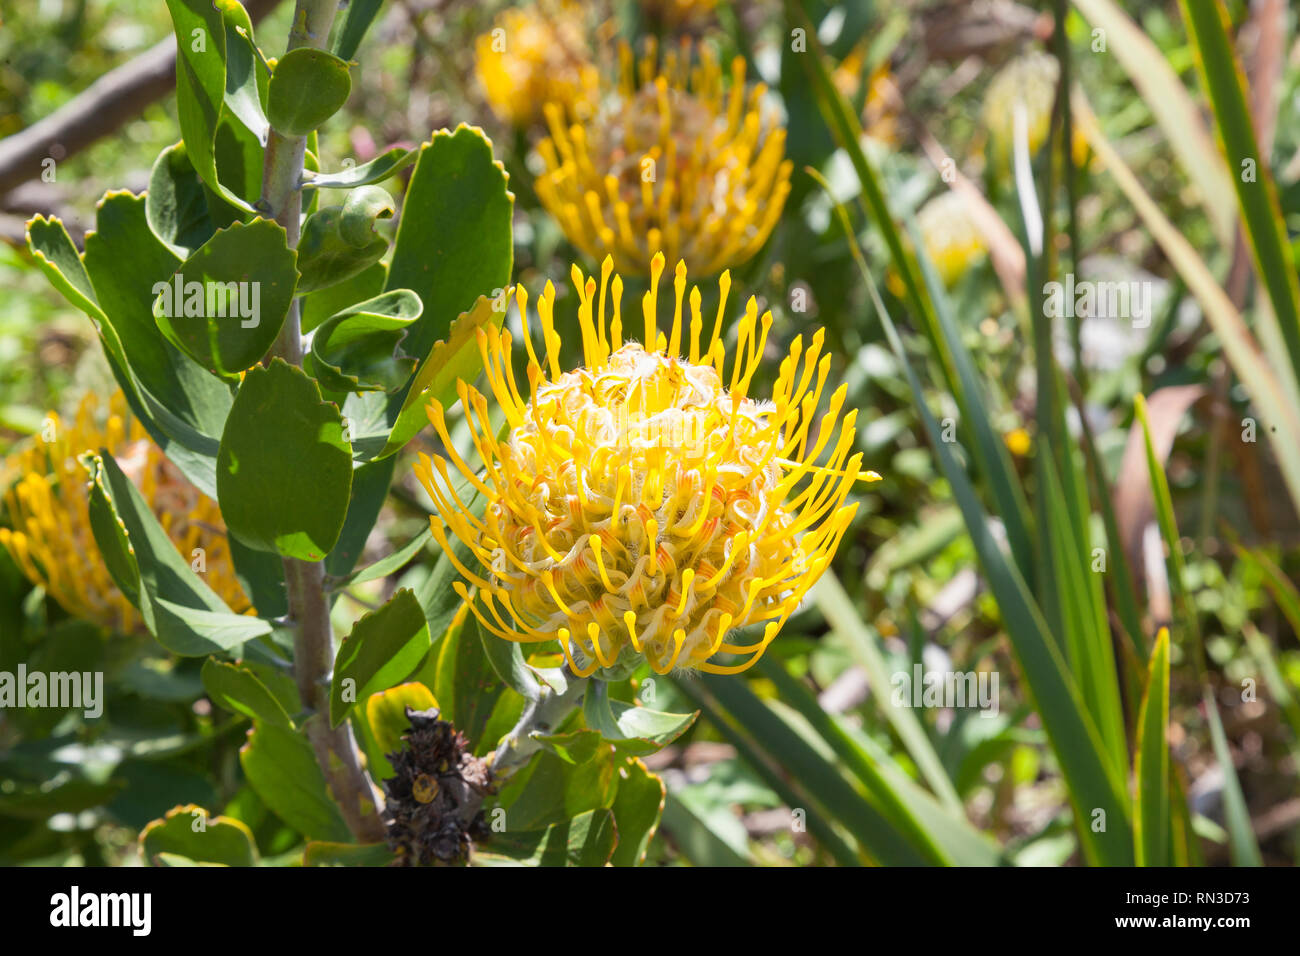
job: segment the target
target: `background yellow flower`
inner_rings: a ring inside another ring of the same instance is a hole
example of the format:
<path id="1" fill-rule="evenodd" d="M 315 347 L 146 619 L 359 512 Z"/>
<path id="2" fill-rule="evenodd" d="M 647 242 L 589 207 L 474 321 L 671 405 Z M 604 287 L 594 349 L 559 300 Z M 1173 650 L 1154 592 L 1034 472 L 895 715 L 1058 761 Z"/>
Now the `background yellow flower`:
<path id="1" fill-rule="evenodd" d="M 591 47 L 581 9 L 576 4 L 547 2 L 523 8 L 505 10 L 495 20 L 491 31 L 480 36 L 476 42 L 476 71 L 491 109 L 503 121 L 522 127 L 540 120 L 547 102 L 571 107 L 593 95 L 596 79 L 596 69 L 591 60 Z"/>
<path id="2" fill-rule="evenodd" d="M 82 399 L 72 423 L 64 423 L 55 412 L 48 415 L 41 435 L 9 456 L 0 468 L 4 516 L 11 527 L 0 527 L 0 541 L 30 581 L 46 590 L 69 614 L 121 633 L 138 631 L 144 625 L 137 611 L 115 585 L 102 559 L 89 524 L 88 477 L 77 456 L 106 448 L 152 506 L 155 516 L 188 563 L 194 560 L 194 549 L 202 549 L 204 581 L 238 613 L 251 609 L 235 575 L 223 523 L 217 504 L 188 482 L 147 435 L 137 420 L 128 420 L 125 399 L 119 391 L 109 401 L 106 416 L 99 417 L 99 401 L 92 392 Z"/>
<path id="3" fill-rule="evenodd" d="M 639 62 L 625 45 L 620 51 L 619 83 L 605 94 L 589 119 L 570 124 L 560 106 L 549 103 L 546 112 L 552 136 L 539 145 L 546 169 L 536 182 L 537 196 L 560 224 L 569 240 L 596 262 L 610 255 L 620 273 L 644 275 L 651 258 L 661 251 L 669 261 L 689 260 L 701 274 L 711 275 L 749 259 L 762 247 L 778 220 L 790 190 L 791 162 L 784 159 L 785 130 L 771 117 L 761 117 L 760 106 L 766 89 L 761 83 L 746 91 L 744 61 L 739 57 L 731 64 L 729 85 L 724 85 L 722 67 L 709 46 L 700 47 L 698 64 L 692 65 L 692 46 L 685 40 L 680 47 L 666 50 L 661 65 L 653 41 Z"/>

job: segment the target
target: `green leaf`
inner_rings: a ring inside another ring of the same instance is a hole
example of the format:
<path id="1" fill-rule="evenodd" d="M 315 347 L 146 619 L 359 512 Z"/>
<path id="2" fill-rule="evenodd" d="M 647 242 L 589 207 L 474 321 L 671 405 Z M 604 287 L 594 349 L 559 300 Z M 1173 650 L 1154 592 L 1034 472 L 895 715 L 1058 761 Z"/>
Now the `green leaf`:
<path id="1" fill-rule="evenodd" d="M 438 558 L 428 577 L 418 586 L 416 593 L 430 626 L 431 635 L 436 639 L 447 631 L 464 603 L 455 590 L 454 583 L 461 580 L 459 572 L 445 550 Z M 476 559 L 471 549 L 453 534 L 448 540 L 451 550 L 462 566 L 471 567 L 469 563 Z M 461 500 L 467 502 L 469 512 L 478 518 L 482 517 L 486 503 L 485 498 L 471 489 L 461 495 Z"/>
<path id="2" fill-rule="evenodd" d="M 391 554 L 333 583 L 335 590 L 384 578 L 402 569 L 418 555 L 425 551 L 432 536 L 431 528 L 425 528 L 409 542 Z"/>
<path id="3" fill-rule="evenodd" d="M 391 487 L 396 461 L 390 458 L 383 461 L 371 461 L 354 468 L 347 514 L 338 540 L 326 558 L 326 571 L 330 576 L 348 575 L 362 553 Z M 354 437 L 352 446 L 355 454 L 359 439 Z M 351 423 L 345 418 L 345 426 Z"/>
<path id="4" fill-rule="evenodd" d="M 1169 719 L 1170 640 L 1168 629 L 1161 628 L 1150 657 L 1148 678 L 1139 710 L 1134 765 L 1136 788 L 1134 819 L 1136 862 L 1138 866 L 1170 866 L 1171 809 L 1169 784 L 1170 764 L 1166 731 Z"/>
<path id="5" fill-rule="evenodd" d="M 351 80 L 347 62 L 326 51 L 307 47 L 301 47 L 288 51 L 276 64 L 270 80 L 267 109 L 271 125 L 282 135 L 288 137 L 305 136 L 322 125 L 345 104 L 351 91 Z"/>
<path id="6" fill-rule="evenodd" d="M 1201 78 L 1212 107 L 1219 147 L 1225 156 L 1236 193 L 1244 229 L 1260 283 L 1266 289 L 1295 374 L 1300 379 L 1300 277 L 1270 168 L 1270 157 L 1261 153 L 1234 46 L 1228 14 L 1221 0 L 1212 2 L 1180 0 L 1180 6 L 1191 38 Z"/>
<path id="7" fill-rule="evenodd" d="M 446 339 L 435 343 L 422 363 L 402 401 L 394 410 L 393 402 L 389 403 L 389 419 L 393 424 L 388 438 L 378 457 L 386 457 L 401 449 L 428 423 L 427 405 L 436 398 L 446 409 L 458 400 L 457 382 L 462 381 L 471 382 L 482 367 L 481 355 L 477 346 L 477 332 L 490 323 L 499 329 L 505 318 L 505 311 L 496 311 L 493 298 L 480 297 L 467 312 L 459 316 L 451 326 Z M 410 354 L 414 329 L 409 332 L 403 349 Z"/>
<path id="8" fill-rule="evenodd" d="M 935 861 L 903 835 L 874 799 L 859 791 L 844 777 L 833 755 L 816 750 L 753 693 L 746 682 L 704 678 L 699 681 L 678 681 L 675 685 L 689 696 L 728 740 L 736 744 L 747 761 L 789 806 L 806 809 L 808 829 L 841 865 L 861 865 L 859 854 L 843 843 L 832 824 L 842 826 L 871 858 L 883 865 L 921 865 Z"/>
<path id="9" fill-rule="evenodd" d="M 90 473 L 89 509 L 92 532 L 116 584 L 140 611 L 146 625 L 162 645 L 182 656 L 201 656 L 230 649 L 259 634 L 269 633 L 270 624 L 257 618 L 234 614 L 182 557 L 157 520 L 147 502 L 106 451 L 82 459 Z"/>
<path id="10" fill-rule="evenodd" d="M 304 173 L 303 190 L 324 188 L 348 189 L 382 182 L 404 169 L 416 160 L 418 150 L 393 147 L 366 163 L 333 173 Z"/>
<path id="11" fill-rule="evenodd" d="M 385 843 L 357 844 L 318 841 L 310 841 L 304 849 L 302 865 L 307 867 L 326 866 L 355 866 L 376 867 L 387 866 L 394 858 L 394 853 Z"/>
<path id="12" fill-rule="evenodd" d="M 1240 783 L 1212 689 L 1206 688 L 1203 697 L 1208 719 L 1214 753 L 1223 775 L 1223 803 L 1229 838 L 1229 843 L 1233 864 L 1237 866 L 1262 866 L 1263 862 Z"/>
<path id="13" fill-rule="evenodd" d="M 313 330 L 330 317 L 356 303 L 375 296 L 381 292 L 387 275 L 387 265 L 380 260 L 356 275 L 335 285 L 304 295 L 300 298 L 301 316 L 301 327 L 304 334 Z"/>
<path id="14" fill-rule="evenodd" d="M 329 793 L 324 776 L 316 760 L 311 746 L 302 734 L 275 725 L 258 721 L 240 751 L 240 762 L 249 783 L 264 803 L 289 826 L 311 839 L 346 843 L 351 837 L 347 826 Z"/>
<path id="15" fill-rule="evenodd" d="M 250 598 L 259 615 L 270 620 L 288 616 L 289 610 L 284 565 L 279 555 L 253 549 L 232 537 L 226 537 L 234 570 L 243 592 Z"/>
<path id="16" fill-rule="evenodd" d="M 1050 564 L 1054 573 L 1046 580 L 1055 588 L 1063 613 L 1063 627 L 1071 667 L 1087 710 L 1096 721 L 1117 774 L 1127 773 L 1128 759 L 1115 656 L 1099 576 L 1091 571 L 1088 558 L 1090 547 L 1073 536 L 1074 521 L 1069 513 L 1051 445 L 1043 437 L 1040 441 L 1040 474 L 1044 480 L 1040 491 L 1048 519 L 1044 524 L 1045 537 L 1051 544 Z"/>
<path id="17" fill-rule="evenodd" d="M 506 809 L 507 833 L 540 829 L 572 819 L 581 814 L 611 806 L 615 796 L 617 760 L 609 747 L 597 748 L 591 758 L 580 763 L 571 763 L 545 750 L 535 755 L 530 764 L 510 778 L 500 796 L 500 805 Z"/>
<path id="18" fill-rule="evenodd" d="M 123 192 L 108 193 L 99 203 L 95 232 L 87 234 L 83 264 L 92 282 L 99 307 L 107 320 L 100 330 L 109 363 L 132 408 L 169 458 L 202 490 L 211 495 L 215 490 L 215 460 L 220 434 L 232 401 L 229 386 L 215 378 L 201 365 L 166 340 L 151 313 L 156 283 L 170 279 L 182 261 L 154 235 L 147 220 L 146 199 Z"/>
<path id="19" fill-rule="evenodd" d="M 537 698 L 541 690 L 535 670 L 525 661 L 521 644 L 506 640 L 490 633 L 479 626 L 478 630 L 483 646 L 483 651 L 492 669 L 501 680 L 527 700 L 533 700 Z"/>
<path id="20" fill-rule="evenodd" d="M 346 515 L 352 479 L 351 449 L 342 436 L 342 422 L 337 406 L 322 403 L 318 386 L 300 370 L 276 358 L 268 368 L 255 367 L 246 374 L 231 411 L 220 447 L 217 481 L 218 498 L 229 532 L 250 547 L 308 561 L 321 561 L 337 541 Z"/>
<path id="21" fill-rule="evenodd" d="M 258 69 L 263 65 L 258 52 L 254 46 L 252 27 L 247 13 L 239 3 L 227 7 L 225 22 L 225 43 L 226 57 L 224 106 L 256 139 L 258 145 L 264 147 L 268 140 L 269 122 L 263 109 L 259 88 Z"/>
<path id="22" fill-rule="evenodd" d="M 697 866 L 706 867 L 746 867 L 755 865 L 747 847 L 737 847 L 717 833 L 707 820 L 690 805 L 670 792 L 665 799 L 662 815 L 664 828 L 671 836 L 675 845 L 686 858 Z"/>
<path id="23" fill-rule="evenodd" d="M 486 739 L 485 732 L 494 711 L 507 686 L 497 675 L 486 654 L 476 618 L 472 614 L 467 616 L 463 624 L 447 633 L 442 639 L 437 658 L 437 678 L 433 690 L 442 707 L 444 719 L 451 721 L 464 733 L 475 753 L 497 743 Z"/>
<path id="24" fill-rule="evenodd" d="M 687 714 L 676 714 L 661 712 L 611 699 L 608 692 L 608 684 L 603 681 L 592 681 L 584 694 L 583 714 L 589 728 L 598 731 L 604 739 L 616 744 L 621 751 L 637 756 L 642 756 L 659 750 L 671 743 L 691 726 L 699 715 L 698 711 Z"/>
<path id="25" fill-rule="evenodd" d="M 269 622 L 250 615 L 236 614 L 230 611 L 212 611 L 176 603 L 158 596 L 154 602 L 154 612 L 157 618 L 171 617 L 185 627 L 195 636 L 208 640 L 217 646 L 233 647 L 258 637 L 269 635 L 275 630 Z"/>
<path id="26" fill-rule="evenodd" d="M 366 32 L 376 17 L 382 5 L 382 0 L 353 0 L 341 12 L 330 51 L 345 60 L 352 60 Z"/>
<path id="27" fill-rule="evenodd" d="M 184 143 L 177 143 L 161 151 L 152 167 L 146 201 L 146 218 L 153 233 L 176 257 L 185 258 L 211 238 L 215 229 L 209 211 L 208 199 L 203 185 L 186 153 Z"/>
<path id="28" fill-rule="evenodd" d="M 1204 123 L 1201 107 L 1189 93 L 1156 43 L 1112 0 L 1072 0 L 1093 27 L 1104 31 L 1108 48 L 1132 81 L 1137 91 L 1151 108 L 1151 112 L 1173 152 L 1194 184 L 1220 245 L 1231 246 L 1236 224 L 1232 201 L 1231 176 Z"/>
<path id="29" fill-rule="evenodd" d="M 249 224 L 237 223 L 217 232 L 179 267 L 169 281 L 155 283 L 153 313 L 160 329 L 170 342 L 213 373 L 231 380 L 261 360 L 276 340 L 292 300 L 297 279 L 295 251 L 288 249 L 285 230 L 272 220 L 258 219 Z"/>
<path id="30" fill-rule="evenodd" d="M 1199 659 L 1202 653 L 1199 617 L 1186 585 L 1186 572 L 1181 540 L 1176 523 L 1167 476 L 1153 444 L 1145 397 L 1139 393 L 1134 398 L 1135 416 L 1142 428 L 1145 452 L 1157 520 L 1167 551 L 1166 562 L 1170 588 L 1176 600 L 1183 627 L 1191 641 L 1194 655 Z"/>
<path id="31" fill-rule="evenodd" d="M 909 232 L 918 256 L 918 265 L 933 307 L 937 344 L 955 373 L 957 388 L 953 395 L 961 411 L 961 420 L 969 426 L 973 456 L 979 471 L 991 487 L 993 500 L 1006 528 L 1008 542 L 1018 567 L 1027 581 L 1032 581 L 1035 566 L 1029 528 L 1029 509 L 1005 443 L 995 430 L 974 361 L 955 319 L 946 290 L 925 250 L 925 243 L 913 219 L 909 223 Z"/>
<path id="32" fill-rule="evenodd" d="M 206 184 L 226 201 L 247 212 L 255 211 L 248 202 L 225 186 L 219 179 L 215 155 L 217 132 L 223 115 L 227 90 L 226 75 L 226 54 L 227 20 L 212 0 L 167 0 L 177 40 L 177 110 L 183 138 L 195 169 Z"/>
<path id="33" fill-rule="evenodd" d="M 398 751 L 402 744 L 401 737 L 411 729 L 405 711 L 408 707 L 417 712 L 439 707 L 433 694 L 424 684 L 417 682 L 407 682 L 370 695 L 366 702 L 366 718 L 380 752 L 385 754 Z"/>
<path id="34" fill-rule="evenodd" d="M 336 656 L 330 696 L 330 718 L 332 726 L 337 727 L 345 720 L 354 704 L 397 683 L 410 674 L 423 658 L 430 647 L 429 630 L 422 611 L 411 590 L 402 589 L 378 610 L 367 614 L 357 621 L 348 637 L 341 643 Z"/>
<path id="35" fill-rule="evenodd" d="M 168 853 L 196 862 L 232 866 L 254 866 L 258 862 L 253 834 L 243 821 L 224 816 L 211 816 L 203 808 L 190 804 L 176 807 L 144 827 L 139 836 L 140 849 L 145 860 L 157 865 L 157 854 Z"/>
<path id="36" fill-rule="evenodd" d="M 204 662 L 201 674 L 204 689 L 212 701 L 227 710 L 292 730 L 293 724 L 284 706 L 255 674 L 246 668 L 221 661 L 215 658 L 210 658 Z"/>
<path id="37" fill-rule="evenodd" d="M 402 387 L 414 371 L 417 361 L 403 353 L 400 347 L 408 326 L 420 317 L 422 306 L 417 296 L 408 290 L 393 290 L 337 313 L 321 325 L 313 337 L 308 370 L 326 390 L 338 392 L 379 390 L 393 392 Z"/>
<path id="38" fill-rule="evenodd" d="M 909 839 L 932 859 L 945 865 L 990 866 L 999 863 L 999 850 L 996 844 L 967 821 L 963 806 L 949 807 L 919 787 L 868 734 L 859 732 L 835 715 L 827 712 L 804 683 L 791 676 L 780 661 L 765 657 L 756 664 L 760 672 L 774 683 L 780 703 L 791 706 L 807 723 L 809 729 L 876 798 L 882 810 Z"/>
<path id="39" fill-rule="evenodd" d="M 452 320 L 471 308 L 480 295 L 490 296 L 509 285 L 513 258 L 513 196 L 507 189 L 507 176 L 501 164 L 493 158 L 491 144 L 482 131 L 462 124 L 454 132 L 438 131 L 420 149 L 404 202 L 386 289 L 411 288 L 424 304 L 423 316 L 410 333 L 406 350 L 413 355 L 428 355 L 437 340 L 450 338 Z"/>
<path id="40" fill-rule="evenodd" d="M 299 294 L 305 294 L 343 282 L 365 271 L 385 255 L 389 248 L 388 240 L 376 232 L 374 226 L 378 220 L 391 218 L 396 210 L 394 202 L 386 192 L 377 186 L 364 186 L 353 191 L 344 204 L 322 208 L 307 218 L 298 247 Z"/>
<path id="41" fill-rule="evenodd" d="M 1007 559 L 989 524 L 989 520 L 962 465 L 957 460 L 929 408 L 923 388 L 866 264 L 859 254 L 857 261 L 890 345 L 904 371 L 933 450 L 957 500 L 989 585 L 996 599 L 1010 639 L 1063 772 L 1085 854 L 1091 862 L 1131 866 L 1133 856 L 1128 796 L 1094 721 L 1087 710 L 1055 640 L 1016 565 Z M 840 205 L 834 207 L 851 244 L 857 240 Z M 1105 831 L 1096 831 L 1091 825 L 1105 816 Z"/>
<path id="42" fill-rule="evenodd" d="M 663 812 L 667 791 L 662 780 L 648 770 L 640 759 L 632 759 L 619 769 L 618 789 L 612 809 L 617 826 L 619 842 L 610 861 L 616 866 L 637 866 L 644 862 L 649 845 L 657 829 Z"/>
<path id="43" fill-rule="evenodd" d="M 608 746 L 598 732 L 591 730 L 579 730 L 570 733 L 543 735 L 536 735 L 534 739 L 546 750 L 567 763 L 575 765 L 583 764 L 595 757 L 599 748 Z"/>
<path id="44" fill-rule="evenodd" d="M 552 825 L 545 829 L 519 832 L 509 831 L 493 836 L 486 851 L 475 854 L 474 865 L 573 866 L 602 866 L 609 862 L 619 838 L 613 812 L 602 808 L 584 812 L 565 822 Z"/>
<path id="45" fill-rule="evenodd" d="M 39 214 L 28 222 L 26 236 L 28 247 L 47 278 L 70 303 L 78 307 L 92 319 L 98 328 L 109 321 L 98 304 L 93 286 L 78 252 L 62 222 L 56 218 L 48 219 Z"/>
<path id="46" fill-rule="evenodd" d="M 877 706 L 896 732 L 929 785 L 944 804 L 954 810 L 959 810 L 962 804 L 950 779 L 917 717 L 911 709 L 890 706 L 888 702 L 892 699 L 892 686 L 883 655 L 877 643 L 879 638 L 862 619 L 833 571 L 828 570 L 814 587 L 813 598 L 838 636 L 843 640 L 850 654 L 867 674 Z"/>

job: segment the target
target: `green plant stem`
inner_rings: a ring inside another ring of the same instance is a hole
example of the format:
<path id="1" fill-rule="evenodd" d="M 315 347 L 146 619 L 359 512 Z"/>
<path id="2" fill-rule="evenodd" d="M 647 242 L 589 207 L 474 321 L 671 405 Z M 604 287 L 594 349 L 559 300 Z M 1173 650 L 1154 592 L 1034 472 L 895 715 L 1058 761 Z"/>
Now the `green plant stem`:
<path id="1" fill-rule="evenodd" d="M 380 794 L 363 767 L 359 749 L 348 722 L 332 729 L 328 720 L 328 678 L 332 666 L 334 646 L 323 563 L 286 558 L 283 562 L 291 623 L 294 630 L 294 676 L 303 705 L 313 713 L 303 726 L 323 773 L 354 837 L 363 842 L 378 842 L 385 838 L 385 828 L 378 812 Z M 271 129 L 264 159 L 263 186 L 257 208 L 285 228 L 289 248 L 296 248 L 300 236 L 302 197 L 300 188 L 307 137 L 286 137 Z M 337 7 L 336 0 L 297 0 L 286 50 L 303 47 L 324 48 Z M 303 358 L 299 301 L 294 298 L 279 335 L 266 360 L 278 358 L 299 367 Z"/>
<path id="2" fill-rule="evenodd" d="M 539 695 L 528 703 L 515 726 L 503 739 L 493 754 L 491 768 L 494 782 L 501 782 L 527 763 L 542 746 L 533 735 L 553 733 L 574 708 L 582 701 L 588 680 L 577 678 L 567 667 L 563 670 L 567 686 L 561 694 L 548 687 L 543 687 Z"/>

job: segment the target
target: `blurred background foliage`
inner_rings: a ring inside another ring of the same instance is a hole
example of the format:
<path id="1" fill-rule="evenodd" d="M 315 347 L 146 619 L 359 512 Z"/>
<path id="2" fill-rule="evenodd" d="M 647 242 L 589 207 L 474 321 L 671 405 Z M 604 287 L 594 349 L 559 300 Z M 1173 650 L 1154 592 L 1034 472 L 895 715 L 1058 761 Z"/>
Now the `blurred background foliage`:
<path id="1" fill-rule="evenodd" d="M 1085 421 L 1113 496 L 1151 494 L 1146 458 L 1126 468 L 1125 445 L 1141 433 L 1132 398 L 1173 386 L 1197 386 L 1197 401 L 1151 424 L 1173 440 L 1163 465 L 1185 566 L 1172 586 L 1157 542 L 1132 569 L 1141 634 L 1128 634 L 1112 595 L 1108 629 L 1131 754 L 1147 669 L 1131 648 L 1151 649 L 1160 625 L 1173 625 L 1168 742 L 1187 794 L 1190 860 L 1247 862 L 1229 836 L 1239 779 L 1246 825 L 1264 863 L 1293 864 L 1300 849 L 1297 730 L 1300 523 L 1268 441 L 1242 442 L 1242 421 L 1258 414 L 1184 279 L 1088 143 L 1040 150 L 1035 174 L 1057 181 L 1045 208 L 1058 222 L 1050 252 L 1084 278 L 1149 282 L 1155 307 L 1149 327 L 1122 320 L 1059 321 L 1052 352 L 1068 383 L 1067 435 L 1038 420 L 1035 326 L 1026 307 L 1023 196 L 1010 170 L 1011 99 L 997 75 L 1015 62 L 1011 91 L 1057 106 L 1055 49 L 1062 41 L 1106 139 L 1241 309 L 1259 307 L 1240 245 L 1220 240 L 1202 194 L 1159 127 L 1161 110 L 1113 53 L 1095 51 L 1094 4 L 890 0 L 802 3 L 834 85 L 865 132 L 860 141 L 897 219 L 914 221 L 961 346 L 976 369 L 991 430 L 1003 443 L 1012 474 L 1040 502 L 1042 437 L 1082 449 Z M 864 197 L 852 155 L 836 142 L 790 32 L 797 24 L 778 0 L 685 3 L 612 0 L 581 5 L 593 58 L 601 37 L 688 34 L 714 44 L 723 62 L 742 55 L 786 121 L 793 190 L 770 242 L 733 273 L 734 284 L 774 311 L 772 354 L 784 354 L 792 337 L 820 325 L 858 418 L 858 450 L 886 480 L 861 491 L 858 517 L 817 597 L 791 620 L 760 666 L 728 682 L 633 678 L 642 701 L 667 712 L 704 708 L 689 734 L 645 761 L 668 785 L 663 824 L 647 862 L 788 865 L 888 860 L 899 823 L 882 794 L 928 793 L 916 807 L 958 808 L 924 833 L 948 833 L 938 858 L 1057 865 L 1089 860 L 1071 810 L 1071 792 L 1008 634 L 1007 613 L 987 584 L 950 480 L 933 451 L 899 351 L 892 348 L 833 203 L 854 210 Z M 107 719 L 90 728 L 76 713 L 10 712 L 0 715 L 0 862 L 134 862 L 138 829 L 178 804 L 212 806 L 250 826 L 263 860 L 292 859 L 301 837 L 269 811 L 241 779 L 238 752 L 248 720 L 213 708 L 203 693 L 199 660 L 172 658 L 143 638 L 98 634 L 31 587 L 0 548 L 0 661 L 37 660 L 109 673 Z M 320 135 L 320 156 L 360 162 L 463 121 L 485 128 L 516 193 L 515 281 L 537 290 L 550 278 L 563 287 L 576 252 L 532 191 L 544 122 L 512 126 L 493 113 L 475 67 L 475 44 L 509 3 L 387 0 L 358 53 L 350 105 Z M 59 212 L 79 242 L 105 189 L 144 189 L 153 155 L 177 137 L 173 100 L 163 98 L 87 149 L 58 162 L 54 182 L 29 181 L 0 199 L 0 457 L 37 431 L 48 409 L 71 410 L 85 392 L 112 390 L 90 326 L 48 287 L 24 250 L 22 221 L 35 212 Z M 28 126 L 168 35 L 170 24 L 155 0 L 41 0 L 7 7 L 0 30 L 0 138 Z M 961 413 L 930 340 L 876 219 L 861 215 L 852 229 L 939 424 Z M 1282 52 L 1268 78 L 1277 89 L 1265 163 L 1274 171 L 1288 243 L 1300 233 L 1300 63 L 1295 10 L 1282 5 Z M 900 720 L 875 677 L 925 669 L 999 674 L 999 714 L 925 707 Z M 1193 43 L 1177 3 L 1143 0 L 1123 6 L 1208 118 Z M 368 561 L 387 555 L 421 532 L 430 509 L 408 466 L 398 465 L 398 486 L 366 548 Z M 436 556 L 429 552 L 407 570 L 351 589 L 335 608 L 341 621 L 427 579 Z M 1271 4 L 1227 3 L 1238 56 L 1255 78 Z M 1005 232 L 975 229 L 948 203 L 943 159 L 983 196 Z M 264 46 L 285 35 L 291 4 L 281 3 L 258 28 Z M 1095 541 L 1106 542 L 1105 510 L 1095 489 L 1083 517 Z M 1222 714 L 1226 746 L 1215 752 L 1205 686 Z M 998 267 L 1020 254 L 1019 288 Z M 1198 634 L 1207 674 L 1194 669 L 1192 635 Z M 912 846 L 895 859 L 936 859 Z M 872 784 L 872 770 L 899 778 Z M 1175 610 L 1184 588 L 1191 610 Z"/>

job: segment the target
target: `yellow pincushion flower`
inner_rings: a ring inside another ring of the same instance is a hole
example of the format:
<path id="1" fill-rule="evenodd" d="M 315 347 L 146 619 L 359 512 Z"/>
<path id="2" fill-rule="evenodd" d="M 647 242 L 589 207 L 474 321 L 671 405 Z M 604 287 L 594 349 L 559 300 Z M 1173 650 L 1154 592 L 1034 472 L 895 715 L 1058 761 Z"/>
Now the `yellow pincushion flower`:
<path id="1" fill-rule="evenodd" d="M 658 75 L 654 43 L 638 63 L 625 45 L 621 51 L 620 82 L 587 119 L 569 125 L 559 106 L 549 103 L 546 113 L 552 136 L 538 146 L 546 168 L 535 184 L 538 197 L 561 226 L 570 241 L 595 261 L 611 255 L 619 272 L 643 275 L 653 255 L 662 251 L 670 262 L 683 257 L 708 276 L 748 260 L 763 246 L 779 218 L 790 187 L 791 162 L 784 159 L 785 130 L 758 110 L 766 88 L 760 83 L 746 94 L 744 60 L 732 62 L 730 89 L 724 89 L 722 68 L 708 47 L 702 48 L 698 65 L 692 68 L 689 42 L 667 53 Z"/>
<path id="2" fill-rule="evenodd" d="M 951 286 L 974 265 L 983 260 L 987 253 L 987 243 L 971 216 L 965 199 L 958 193 L 945 191 L 927 202 L 917 213 L 917 226 L 925 246 L 926 253 L 934 265 L 938 274 L 946 286 Z"/>
<path id="3" fill-rule="evenodd" d="M 1043 52 L 1033 52 L 1012 60 L 993 77 L 986 91 L 983 112 L 984 122 L 992 149 L 992 160 L 1000 171 L 1011 170 L 1014 142 L 1016 106 L 1024 106 L 1028 146 L 1031 156 L 1037 152 L 1049 135 L 1059 76 L 1059 66 L 1055 58 Z M 1075 129 L 1071 149 L 1075 166 L 1082 165 L 1087 157 L 1087 142 L 1079 130 Z"/>
<path id="4" fill-rule="evenodd" d="M 491 109 L 502 120 L 516 126 L 527 126 L 542 119 L 544 105 L 551 102 L 573 109 L 593 96 L 598 73 L 591 59 L 581 9 L 570 3 L 546 3 L 531 7 L 505 10 L 494 22 L 493 29 L 479 37 L 476 43 L 476 70 Z"/>
<path id="5" fill-rule="evenodd" d="M 0 469 L 3 516 L 12 527 L 0 527 L 0 545 L 7 549 L 29 580 L 45 589 L 69 614 L 121 633 L 137 632 L 144 625 L 138 613 L 113 582 L 97 548 L 90 525 L 88 477 L 77 456 L 106 447 L 151 505 L 157 519 L 188 563 L 195 549 L 203 549 L 204 581 L 238 613 L 250 607 L 235 575 L 218 505 L 191 485 L 148 437 L 138 420 L 127 422 L 124 396 L 119 392 L 110 399 L 107 420 L 101 425 L 96 416 L 98 401 L 91 393 L 80 403 L 73 422 L 66 426 L 53 411 L 48 415 L 41 438 L 12 454 Z"/>
<path id="6" fill-rule="evenodd" d="M 845 385 L 835 390 L 820 421 L 813 422 L 831 365 L 818 329 L 806 350 L 797 336 L 779 369 L 771 400 L 756 400 L 748 394 L 766 348 L 772 313 L 760 316 L 752 297 L 739 324 L 737 350 L 729 370 L 720 333 L 731 277 L 721 274 L 719 307 L 706 341 L 699 288 L 686 295 L 686 266 L 677 265 L 671 336 L 657 330 L 658 284 L 665 256 L 656 254 L 642 307 L 645 345 L 623 341 L 622 281 L 607 256 L 597 280 L 572 269 L 586 365 L 562 372 L 550 282 L 536 304 L 545 350 L 534 351 L 525 290 L 516 290 L 527 358 L 527 398 L 513 378 L 511 334 L 487 327 L 478 336 L 492 396 L 505 416 L 509 434 L 498 441 L 485 396 L 461 381 L 458 392 L 482 467 L 471 467 L 455 450 L 439 403 L 427 410 L 451 460 L 423 455 L 415 470 L 435 504 L 432 533 L 473 588 L 455 585 L 485 630 L 517 643 L 557 641 L 579 677 L 645 659 L 658 674 L 679 669 L 733 674 L 756 661 L 829 563 L 858 506 L 845 500 L 856 480 L 876 480 L 853 451 L 856 410 L 844 411 Z M 448 530 L 473 552 L 479 567 L 466 567 L 451 548 Z M 465 499 L 475 492 L 487 502 L 480 518 Z M 752 627 L 744 643 L 728 642 L 733 629 Z M 720 653 L 742 655 L 741 664 L 716 663 Z"/>

